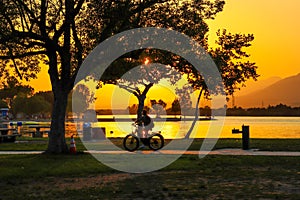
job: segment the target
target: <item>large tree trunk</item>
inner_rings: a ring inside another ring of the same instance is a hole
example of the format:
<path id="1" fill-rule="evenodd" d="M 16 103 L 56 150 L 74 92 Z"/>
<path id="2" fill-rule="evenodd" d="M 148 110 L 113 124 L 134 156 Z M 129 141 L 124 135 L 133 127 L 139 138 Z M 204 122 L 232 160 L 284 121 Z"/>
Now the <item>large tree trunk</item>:
<path id="1" fill-rule="evenodd" d="M 64 153 L 68 152 L 68 147 L 66 143 L 65 136 L 65 119 L 67 103 L 68 96 L 68 92 L 66 91 L 61 91 L 57 90 L 52 92 L 54 92 L 54 102 L 52 114 L 51 125 L 51 130 L 49 134 L 48 148 L 47 151 L 49 153 Z"/>
<path id="2" fill-rule="evenodd" d="M 192 132 L 195 126 L 197 121 L 198 121 L 199 117 L 199 105 L 203 90 L 202 88 L 201 90 L 198 97 L 195 108 L 195 114 L 194 114 L 195 116 L 191 126 L 187 133 L 185 137 L 187 139 L 189 139 Z"/>
<path id="3" fill-rule="evenodd" d="M 74 8 L 74 2 L 71 0 L 66 0 L 65 3 L 66 10 L 65 17 L 65 27 L 63 41 L 63 46 L 54 46 L 50 41 L 47 46 L 49 61 L 49 73 L 52 86 L 52 90 L 54 95 L 54 102 L 51 121 L 51 128 L 49 136 L 48 147 L 47 152 L 52 153 L 64 153 L 68 152 L 68 147 L 66 143 L 65 136 L 65 119 L 69 92 L 71 91 L 74 83 L 71 74 L 71 35 L 72 12 Z M 61 72 L 58 71 L 59 67 L 58 61 L 60 57 Z M 59 48 L 60 52 L 58 50 L 59 58 L 56 52 Z"/>
<path id="4" fill-rule="evenodd" d="M 137 115 L 137 119 L 141 119 L 142 115 L 142 112 L 144 108 L 144 102 L 146 98 L 146 96 L 144 95 L 142 95 L 138 97 L 138 102 L 139 102 L 138 106 Z"/>
<path id="5" fill-rule="evenodd" d="M 146 98 L 146 96 L 148 92 L 153 85 L 153 83 L 148 83 L 150 84 L 145 85 L 145 90 L 144 88 L 143 92 L 140 92 L 140 90 L 134 91 L 133 93 L 138 99 L 139 103 L 137 113 L 137 119 L 140 119 L 142 116 L 142 112 L 144 108 L 144 102 Z"/>

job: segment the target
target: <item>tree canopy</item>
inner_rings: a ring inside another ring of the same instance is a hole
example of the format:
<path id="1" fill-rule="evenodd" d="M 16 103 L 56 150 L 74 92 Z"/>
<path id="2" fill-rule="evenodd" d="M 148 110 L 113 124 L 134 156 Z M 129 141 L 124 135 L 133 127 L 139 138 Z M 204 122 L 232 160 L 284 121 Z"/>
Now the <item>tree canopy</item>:
<path id="1" fill-rule="evenodd" d="M 68 99 L 68 94 L 72 91 L 78 71 L 85 58 L 95 46 L 109 37 L 126 30 L 142 27 L 158 27 L 176 30 L 191 37 L 208 50 L 207 38 L 208 26 L 204 20 L 215 18 L 216 14 L 222 11 L 225 1 L 221 0 L 197 0 L 193 1 L 173 0 L 123 0 L 119 1 L 107 0 L 103 1 L 93 0 L 63 0 L 59 1 L 49 0 L 0 0 L 0 71 L 3 77 L 10 75 L 12 68 L 16 75 L 25 80 L 36 77 L 40 67 L 47 67 L 54 95 L 50 137 L 47 152 L 59 153 L 68 151 L 65 139 L 65 117 Z M 223 51 L 230 55 L 228 43 L 234 42 L 234 48 L 238 47 L 240 39 L 221 32 L 219 36 L 224 43 L 220 43 L 221 49 L 212 51 L 212 55 L 224 70 L 224 75 L 230 74 L 231 67 L 227 67 L 231 60 L 221 60 L 227 56 Z M 174 67 L 185 73 L 186 65 L 183 59 L 178 56 L 168 52 L 160 52 L 153 50 L 146 55 L 154 57 L 157 62 Z M 109 81 L 118 80 L 126 71 L 121 66 L 111 74 L 101 81 Z M 145 50 L 125 55 L 119 59 L 130 59 L 137 60 Z M 239 65 L 246 68 L 251 65 Z M 199 76 L 194 76 L 199 83 Z M 251 76 L 251 70 L 247 74 Z M 243 75 L 246 79 L 249 77 Z"/>
<path id="2" fill-rule="evenodd" d="M 12 112 L 15 116 L 18 113 L 23 113 L 27 115 L 39 114 L 42 115 L 49 112 L 51 107 L 50 103 L 40 96 L 37 96 L 37 95 L 27 98 L 29 97 L 24 96 L 20 95 L 22 96 L 18 96 L 13 102 L 13 107 Z"/>
<path id="3" fill-rule="evenodd" d="M 9 108 L 12 108 L 13 106 L 13 100 L 19 95 L 28 97 L 32 95 L 34 90 L 31 86 L 26 85 L 22 85 L 17 78 L 13 76 L 10 76 L 5 79 L 7 80 L 2 81 L 2 83 L 0 87 L 0 99 L 1 99 L 6 102 Z"/>
<path id="4" fill-rule="evenodd" d="M 65 141 L 65 116 L 67 105 L 68 94 L 73 88 L 75 77 L 84 59 L 91 50 L 95 47 L 95 43 L 88 33 L 93 26 L 91 20 L 87 23 L 86 19 L 90 18 L 92 14 L 88 8 L 91 3 L 86 2 L 83 0 L 66 0 L 62 1 L 44 0 L 39 1 L 31 0 L 0 0 L 0 67 L 2 72 L 9 72 L 8 67 L 12 67 L 17 75 L 21 78 L 29 79 L 35 77 L 41 66 L 47 66 L 54 97 L 51 126 L 51 131 L 49 135 L 49 139 L 48 152 L 67 152 L 68 148 Z"/>
<path id="5" fill-rule="evenodd" d="M 166 113 L 165 109 L 167 105 L 166 101 L 165 103 L 162 99 L 159 99 L 158 101 L 154 99 L 152 99 L 151 101 L 150 99 L 151 106 L 154 111 L 156 115 L 156 118 L 160 118 L 161 113 L 162 114 L 166 114 Z M 165 112 L 163 112 L 164 110 Z"/>

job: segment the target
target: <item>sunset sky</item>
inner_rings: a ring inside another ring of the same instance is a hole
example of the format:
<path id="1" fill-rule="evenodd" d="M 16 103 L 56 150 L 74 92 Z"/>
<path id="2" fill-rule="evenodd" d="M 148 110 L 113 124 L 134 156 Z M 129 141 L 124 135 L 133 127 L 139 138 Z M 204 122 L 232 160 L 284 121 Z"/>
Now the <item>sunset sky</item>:
<path id="1" fill-rule="evenodd" d="M 256 62 L 258 68 L 258 72 L 261 76 L 259 80 L 277 76 L 283 78 L 300 73 L 300 61 L 299 57 L 300 37 L 300 11 L 300 0 L 226 0 L 226 4 L 223 11 L 217 15 L 216 19 L 208 22 L 210 29 L 210 44 L 214 43 L 215 32 L 219 29 L 225 28 L 232 33 L 253 33 L 255 37 L 252 47 L 248 51 L 251 55 L 250 60 Z M 36 91 L 44 91 L 52 89 L 51 88 L 49 79 L 46 68 L 39 75 L 39 80 L 31 80 L 30 84 L 34 87 Z M 113 88 L 110 87 L 101 93 L 106 93 Z"/>
<path id="2" fill-rule="evenodd" d="M 210 22 L 211 34 L 209 35 L 216 35 L 213 33 L 220 28 L 224 28 L 233 33 L 253 33 L 255 38 L 253 45 L 249 50 L 251 56 L 251 60 L 257 63 L 258 67 L 258 72 L 261 76 L 262 79 L 274 76 L 278 76 L 282 78 L 300 73 L 300 61 L 299 57 L 300 37 L 300 11 L 300 0 L 227 0 L 225 7 L 223 12 L 219 13 L 215 20 Z"/>

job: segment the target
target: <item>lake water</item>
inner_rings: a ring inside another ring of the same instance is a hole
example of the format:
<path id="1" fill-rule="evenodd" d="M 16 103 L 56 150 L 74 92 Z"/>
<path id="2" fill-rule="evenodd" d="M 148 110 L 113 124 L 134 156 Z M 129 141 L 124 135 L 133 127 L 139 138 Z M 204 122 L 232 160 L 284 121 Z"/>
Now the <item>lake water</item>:
<path id="1" fill-rule="evenodd" d="M 232 129 L 236 128 L 241 130 L 243 124 L 245 125 L 249 125 L 250 129 L 250 138 L 300 138 L 300 117 L 225 117 L 222 125 L 222 119 L 217 117 L 212 121 L 201 121 L 197 122 L 197 127 L 192 133 L 191 137 L 198 138 L 212 137 L 213 138 L 241 138 L 241 134 L 232 134 Z M 155 122 L 155 126 L 154 131 L 161 131 L 163 136 L 166 138 L 180 138 L 184 137 L 192 122 L 190 121 L 182 121 L 176 122 L 169 121 L 165 122 Z M 132 131 L 132 127 L 130 122 L 98 122 L 92 125 L 95 127 L 105 127 L 107 137 L 123 137 Z M 67 127 L 67 132 L 74 132 L 74 125 L 70 124 Z M 210 136 L 206 136 L 208 132 Z M 207 130 L 211 130 L 209 133 Z"/>

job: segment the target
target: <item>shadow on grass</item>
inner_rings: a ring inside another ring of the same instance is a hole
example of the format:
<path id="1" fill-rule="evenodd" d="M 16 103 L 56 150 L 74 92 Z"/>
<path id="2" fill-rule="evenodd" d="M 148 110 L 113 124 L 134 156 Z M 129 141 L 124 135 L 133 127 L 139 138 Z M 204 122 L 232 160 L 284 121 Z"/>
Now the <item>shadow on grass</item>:
<path id="1" fill-rule="evenodd" d="M 117 172 L 105 166 L 98 162 L 91 156 L 86 154 L 72 156 L 68 155 L 25 155 L 5 156 L 1 155 L 0 173 L 1 199 L 252 199 L 266 198 L 269 199 L 299 199 L 300 195 L 299 185 L 300 186 L 299 171 L 300 167 L 299 158 L 295 157 L 238 156 L 207 156 L 202 159 L 192 155 L 185 155 L 167 167 L 158 171 L 144 174 L 132 174 Z"/>

